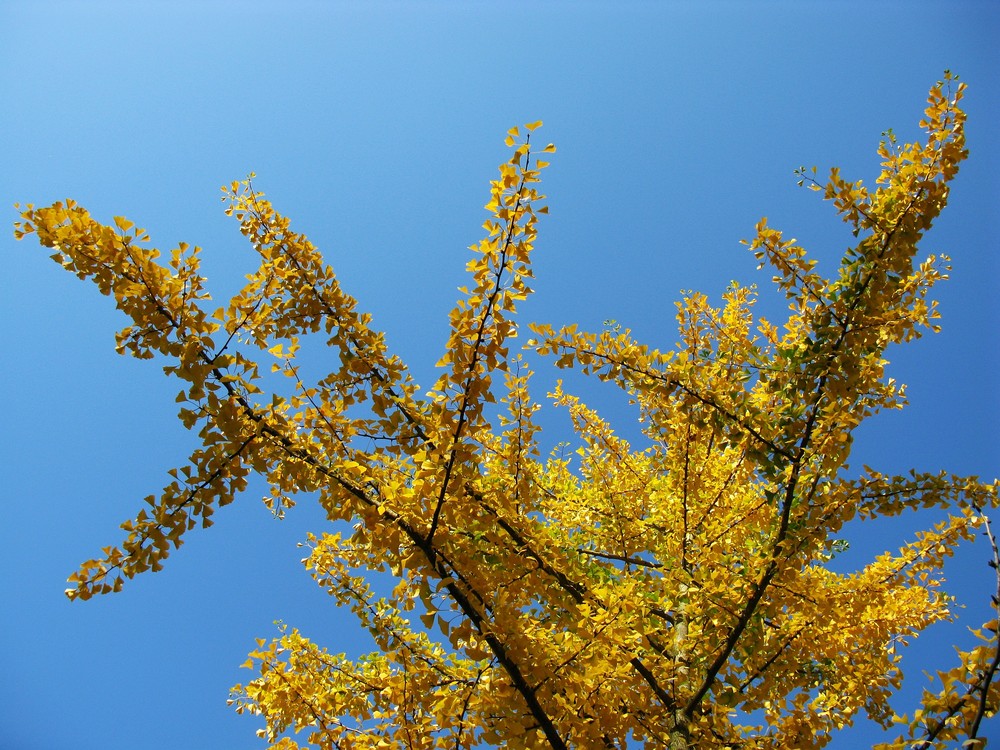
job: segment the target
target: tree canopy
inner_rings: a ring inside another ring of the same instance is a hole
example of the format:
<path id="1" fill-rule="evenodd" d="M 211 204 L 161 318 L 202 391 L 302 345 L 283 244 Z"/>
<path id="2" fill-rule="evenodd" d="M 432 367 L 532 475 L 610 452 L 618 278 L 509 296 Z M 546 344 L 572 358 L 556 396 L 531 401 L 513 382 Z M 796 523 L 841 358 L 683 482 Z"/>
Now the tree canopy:
<path id="1" fill-rule="evenodd" d="M 73 201 L 23 209 L 16 236 L 35 235 L 65 269 L 96 284 L 131 321 L 117 335 L 118 352 L 166 360 L 164 371 L 181 382 L 179 419 L 198 435 L 198 448 L 123 529 L 126 537 L 70 576 L 72 600 L 116 591 L 137 574 L 159 570 L 190 529 L 210 526 L 215 510 L 234 501 L 254 472 L 267 480 L 269 507 L 279 516 L 302 495 L 319 501 L 333 526 L 308 537 L 305 566 L 314 579 L 370 631 L 378 650 L 357 660 L 331 652 L 292 627 L 258 643 L 246 664 L 257 676 L 232 690 L 235 709 L 264 717 L 263 734 L 274 748 L 435 748 L 508 747 L 819 748 L 861 712 L 885 726 L 900 724 L 904 735 L 884 748 L 945 747 L 955 740 L 983 746 L 981 725 L 1000 702 L 997 620 L 975 632 L 981 644 L 965 652 L 911 713 L 897 715 L 889 700 L 902 683 L 901 647 L 931 624 L 952 617 L 952 601 L 942 587 L 942 565 L 958 545 L 986 532 L 997 568 L 1000 558 L 985 511 L 998 505 L 998 482 L 917 470 L 901 477 L 847 466 L 855 428 L 882 410 L 905 406 L 904 387 L 885 375 L 885 349 L 937 329 L 933 285 L 947 277 L 949 258 L 918 255 L 918 243 L 948 201 L 948 185 L 965 156 L 961 84 L 950 73 L 930 90 L 922 142 L 900 143 L 889 130 L 878 144 L 881 172 L 874 186 L 800 169 L 800 182 L 830 200 L 857 240 L 828 279 L 803 248 L 761 219 L 748 246 L 788 300 L 788 317 L 774 323 L 755 313 L 756 289 L 731 283 L 717 306 L 695 291 L 678 301 L 679 343 L 669 352 L 646 346 L 614 322 L 598 333 L 534 323 L 522 336 L 515 312 L 530 292 L 531 258 L 544 205 L 539 183 L 553 145 L 536 148 L 537 121 L 507 133 L 512 154 L 490 186 L 484 237 L 474 246 L 433 387 L 424 392 L 312 246 L 248 179 L 223 188 L 227 209 L 261 260 L 238 295 L 214 310 L 199 266 L 199 249 L 182 243 L 162 259 L 144 230 L 121 216 L 104 226 Z M 619 385 L 639 410 L 644 441 L 634 446 L 560 383 L 547 397 L 568 415 L 576 440 L 543 454 L 530 369 L 547 360 Z M 946 509 L 948 519 L 851 574 L 833 567 L 843 525 L 930 507 Z M 310 333 L 324 338 L 335 366 L 315 381 L 305 375 L 299 345 Z"/>

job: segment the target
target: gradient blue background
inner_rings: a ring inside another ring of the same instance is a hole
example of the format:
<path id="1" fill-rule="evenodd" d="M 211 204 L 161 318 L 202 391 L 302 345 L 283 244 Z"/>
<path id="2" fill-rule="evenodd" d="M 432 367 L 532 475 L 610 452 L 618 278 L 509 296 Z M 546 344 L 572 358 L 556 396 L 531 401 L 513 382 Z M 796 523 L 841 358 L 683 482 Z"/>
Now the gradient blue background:
<path id="1" fill-rule="evenodd" d="M 853 465 L 997 475 L 998 257 L 1000 177 L 1000 2 L 523 3 L 163 2 L 124 3 L 0 0 L 0 214 L 9 228 L 15 202 L 47 203 L 72 196 L 105 222 L 122 213 L 148 229 L 158 247 L 198 243 L 217 300 L 235 291 L 255 260 L 220 204 L 218 187 L 256 170 L 257 184 L 320 248 L 422 382 L 430 386 L 470 244 L 480 238 L 488 183 L 505 154 L 502 135 L 513 125 L 543 118 L 541 138 L 559 144 L 543 184 L 553 213 L 543 221 L 535 258 L 537 284 L 521 318 L 596 329 L 610 317 L 633 329 L 639 339 L 668 348 L 674 341 L 674 303 L 680 289 L 697 288 L 717 298 L 730 279 L 760 283 L 763 311 L 778 314 L 784 305 L 739 243 L 762 215 L 800 241 L 830 268 L 851 238 L 828 204 L 793 183 L 798 165 L 841 166 L 846 177 L 870 180 L 878 173 L 874 147 L 886 127 L 913 138 L 928 87 L 949 67 L 968 81 L 969 158 L 954 184 L 950 205 L 923 247 L 953 255 L 953 279 L 939 289 L 944 333 L 890 352 L 892 376 L 910 384 L 911 408 L 883 416 L 859 431 Z M 177 384 L 165 381 L 158 365 L 115 356 L 112 336 L 123 321 L 108 299 L 53 265 L 33 240 L 15 244 L 8 229 L 0 234 L 4 263 L 0 312 L 4 404 L 0 541 L 0 750 L 262 748 L 255 719 L 235 716 L 224 702 L 255 637 L 273 636 L 279 617 L 335 651 L 366 652 L 372 645 L 301 569 L 296 543 L 324 522 L 307 500 L 279 523 L 263 508 L 259 483 L 170 559 L 164 572 L 132 581 L 120 595 L 72 605 L 62 595 L 67 574 L 121 536 L 117 528 L 194 445 L 175 417 Z M 970 642 L 964 628 L 982 622 L 993 583 L 982 541 L 949 566 L 949 585 L 965 606 L 959 624 L 931 630 L 905 662 L 915 690 L 925 684 L 919 670 L 952 666 L 951 642 Z M 908 517 L 882 526 L 853 528 L 844 566 L 861 565 L 929 520 Z M 569 377 L 568 383 L 634 435 L 636 418 L 617 393 Z M 865 747 L 881 735 L 863 721 L 832 747 Z M 569 437 L 565 420 L 546 415 L 550 441 Z M 555 376 L 543 361 L 533 390 L 541 397 Z"/>

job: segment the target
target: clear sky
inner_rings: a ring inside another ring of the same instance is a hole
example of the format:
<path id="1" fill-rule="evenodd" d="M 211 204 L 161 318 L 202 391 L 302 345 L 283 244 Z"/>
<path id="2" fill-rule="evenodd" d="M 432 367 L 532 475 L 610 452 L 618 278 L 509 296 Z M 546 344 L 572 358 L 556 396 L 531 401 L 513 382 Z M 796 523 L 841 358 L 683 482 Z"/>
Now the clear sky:
<path id="1" fill-rule="evenodd" d="M 316 243 L 424 384 L 430 386 L 470 245 L 480 237 L 489 180 L 504 157 L 503 134 L 512 125 L 543 119 L 542 138 L 560 147 L 544 177 L 552 213 L 541 222 L 533 295 L 521 318 L 598 329 L 610 317 L 633 329 L 639 339 L 668 349 L 675 340 L 673 303 L 681 289 L 699 289 L 717 298 L 731 278 L 761 284 L 764 311 L 783 307 L 739 242 L 764 215 L 831 267 L 851 236 L 818 194 L 794 187 L 794 167 L 841 165 L 845 176 L 872 181 L 880 131 L 914 137 L 928 88 L 950 67 L 967 82 L 969 160 L 955 181 L 950 204 L 923 247 L 953 256 L 953 278 L 939 289 L 944 332 L 890 353 L 892 376 L 909 384 L 910 409 L 881 417 L 859 431 L 853 463 L 893 471 L 942 469 L 991 477 L 998 475 L 998 241 L 1000 230 L 1000 2 L 502 2 L 73 2 L 0 0 L 0 205 L 9 228 L 15 202 L 42 204 L 72 196 L 104 222 L 123 214 L 147 229 L 159 248 L 199 243 L 215 297 L 225 300 L 252 268 L 253 256 L 219 201 L 219 186 L 256 171 L 256 185 Z M 217 515 L 215 528 L 193 534 L 161 573 L 133 580 L 122 594 L 71 605 L 62 595 L 67 574 L 121 536 L 117 528 L 189 453 L 193 437 L 175 420 L 177 384 L 166 381 L 157 364 L 117 357 L 112 338 L 122 320 L 109 301 L 53 264 L 32 240 L 16 244 L 8 228 L 0 240 L 5 263 L 0 298 L 1 391 L 5 396 L 0 577 L 0 638 L 5 648 L 0 683 L 0 750 L 200 750 L 262 747 L 255 719 L 235 716 L 224 704 L 229 686 L 252 675 L 238 668 L 257 637 L 272 637 L 279 618 L 335 651 L 365 652 L 373 647 L 303 572 L 296 543 L 323 524 L 317 509 L 305 502 L 279 523 L 262 507 L 260 485 Z M 952 666 L 950 644 L 983 619 L 992 583 L 983 542 L 950 565 L 949 584 L 966 608 L 959 624 L 930 631 L 904 665 L 918 687 L 921 669 Z M 920 518 L 855 530 L 845 564 L 859 565 L 904 540 Z M 628 434 L 636 419 L 615 393 L 570 381 Z M 832 746 L 862 748 L 879 736 L 861 723 Z M 554 379 L 540 361 L 536 394 Z M 552 418 L 553 439 L 569 436 L 566 423 Z"/>

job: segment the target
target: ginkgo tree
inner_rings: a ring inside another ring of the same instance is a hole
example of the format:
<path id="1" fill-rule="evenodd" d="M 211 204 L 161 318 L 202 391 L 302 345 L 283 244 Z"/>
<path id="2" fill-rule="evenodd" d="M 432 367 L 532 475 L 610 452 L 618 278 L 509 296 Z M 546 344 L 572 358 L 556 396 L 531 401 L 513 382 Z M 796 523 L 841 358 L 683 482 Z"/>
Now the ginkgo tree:
<path id="1" fill-rule="evenodd" d="M 224 200 L 261 262 L 240 292 L 221 307 L 212 306 L 196 248 L 182 243 L 163 259 L 143 230 L 121 217 L 104 226 L 73 201 L 23 208 L 16 236 L 35 235 L 65 269 L 96 284 L 130 320 L 117 336 L 118 352 L 166 360 L 165 372 L 179 381 L 180 418 L 198 437 L 196 451 L 123 527 L 125 538 L 71 575 L 71 600 L 112 592 L 140 573 L 159 570 L 172 550 L 260 474 L 269 486 L 268 505 L 279 515 L 302 495 L 319 502 L 331 524 L 307 538 L 305 568 L 369 632 L 378 650 L 356 660 L 329 651 L 292 627 L 258 643 L 246 664 L 257 676 L 232 690 L 234 709 L 264 717 L 263 735 L 274 748 L 592 748 L 819 748 L 860 713 L 905 733 L 886 749 L 984 745 L 981 727 L 999 703 L 997 620 L 974 632 L 980 638 L 911 713 L 898 715 L 889 701 L 902 683 L 900 647 L 932 624 L 952 617 L 953 602 L 941 587 L 943 562 L 962 543 L 984 532 L 1000 565 L 986 510 L 998 505 L 998 484 L 974 478 L 915 471 L 903 477 L 846 467 L 854 429 L 879 411 L 904 407 L 904 387 L 885 375 L 885 349 L 936 329 L 932 288 L 948 274 L 947 257 L 919 257 L 917 244 L 947 202 L 948 185 L 965 155 L 961 84 L 950 73 L 930 90 L 922 142 L 900 143 L 888 132 L 879 143 L 881 173 L 872 189 L 832 171 L 825 181 L 802 169 L 800 179 L 832 202 L 857 239 L 828 279 L 804 249 L 762 220 L 748 245 L 790 303 L 786 319 L 774 323 L 756 314 L 754 289 L 732 283 L 715 306 L 701 293 L 689 293 L 678 303 L 679 341 L 670 352 L 647 347 L 617 325 L 592 333 L 540 324 L 521 331 L 514 313 L 530 292 L 531 256 L 544 207 L 538 185 L 552 144 L 538 150 L 530 138 L 541 122 L 508 132 L 511 155 L 491 184 L 485 235 L 473 249 L 433 388 L 420 388 L 314 247 L 248 180 L 225 187 Z M 560 383 L 547 398 L 567 415 L 578 449 L 542 455 L 531 369 L 547 360 L 619 385 L 640 411 L 643 444 L 632 445 Z M 843 525 L 930 507 L 945 509 L 945 520 L 849 575 L 830 566 Z M 314 382 L 304 376 L 299 345 L 309 333 L 324 338 L 337 366 Z"/>

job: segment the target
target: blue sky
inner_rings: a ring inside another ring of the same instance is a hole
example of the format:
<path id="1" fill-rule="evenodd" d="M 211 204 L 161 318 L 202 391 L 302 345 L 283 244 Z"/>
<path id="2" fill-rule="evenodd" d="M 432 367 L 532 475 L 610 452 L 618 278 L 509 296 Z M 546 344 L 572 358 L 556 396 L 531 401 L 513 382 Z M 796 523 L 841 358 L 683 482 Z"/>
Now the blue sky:
<path id="1" fill-rule="evenodd" d="M 970 158 L 955 181 L 950 204 L 923 247 L 953 256 L 953 278 L 939 290 L 944 333 L 891 352 L 891 376 L 908 383 L 911 408 L 879 418 L 859 431 L 853 465 L 997 475 L 1000 188 L 1000 4 L 991 2 L 529 3 L 155 2 L 133 3 L 1 0 L 0 204 L 10 227 L 15 202 L 47 203 L 72 196 L 104 221 L 123 214 L 147 229 L 161 249 L 185 240 L 204 247 L 204 265 L 217 300 L 237 290 L 254 260 L 219 201 L 219 186 L 256 171 L 256 185 L 315 242 L 423 383 L 431 383 L 470 245 L 480 237 L 489 180 L 504 157 L 503 134 L 512 125 L 543 119 L 542 138 L 560 147 L 544 180 L 552 213 L 541 223 L 532 296 L 521 318 L 596 329 L 609 317 L 632 328 L 639 339 L 667 348 L 674 342 L 674 301 L 682 288 L 720 295 L 731 278 L 760 284 L 765 312 L 783 306 L 739 242 L 763 215 L 830 265 L 851 240 L 828 203 L 794 185 L 793 168 L 813 164 L 868 181 L 877 173 L 876 142 L 884 129 L 913 138 L 927 89 L 949 67 L 966 80 Z M 228 686 L 250 675 L 238 669 L 256 637 L 271 637 L 280 618 L 334 650 L 367 651 L 371 646 L 302 571 L 296 543 L 323 524 L 318 510 L 305 502 L 278 523 L 259 502 L 260 485 L 218 515 L 216 527 L 193 535 L 161 573 L 133 581 L 121 595 L 71 605 L 62 595 L 67 574 L 120 536 L 117 527 L 189 452 L 192 438 L 175 418 L 174 386 L 154 363 L 119 358 L 112 349 L 120 318 L 107 299 L 56 267 L 32 241 L 15 243 L 8 229 L 0 240 L 6 263 L 0 298 L 0 342 L 5 356 L 4 521 L 0 526 L 0 636 L 7 649 L 0 689 L 0 749 L 259 748 L 255 720 L 236 716 L 225 705 Z M 933 630 L 903 665 L 919 687 L 921 669 L 951 667 L 951 643 L 982 621 L 992 581 L 981 542 L 950 565 L 950 587 L 967 606 L 957 626 Z M 863 562 L 902 540 L 921 520 L 909 518 L 872 529 L 854 529 L 846 564 Z M 571 381 L 628 434 L 636 418 L 614 392 Z M 864 747 L 878 736 L 861 724 L 833 747 Z M 554 376 L 543 361 L 534 391 L 541 394 Z M 552 418 L 553 441 L 567 425 Z"/>

